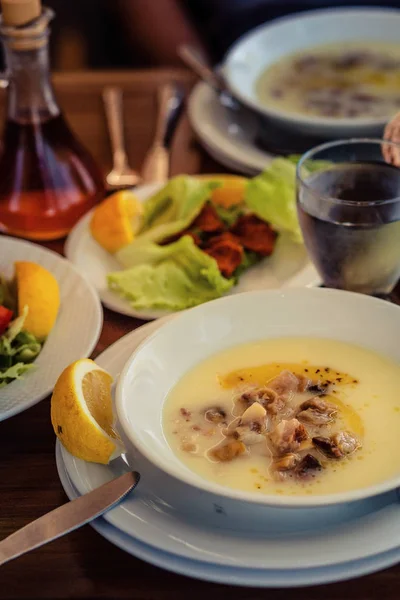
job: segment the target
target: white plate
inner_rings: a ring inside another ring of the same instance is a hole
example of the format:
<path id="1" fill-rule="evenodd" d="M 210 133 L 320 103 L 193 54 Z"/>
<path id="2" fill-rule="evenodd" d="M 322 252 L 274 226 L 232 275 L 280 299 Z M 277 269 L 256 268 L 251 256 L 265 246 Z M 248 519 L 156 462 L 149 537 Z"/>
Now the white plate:
<path id="1" fill-rule="evenodd" d="M 0 389 L 0 421 L 10 417 L 32 406 L 50 394 L 58 377 L 65 367 L 77 359 L 88 356 L 92 353 L 101 332 L 103 317 L 102 309 L 96 293 L 90 284 L 86 282 L 76 268 L 58 254 L 32 243 L 0 235 L 0 272 L 7 277 L 13 277 L 15 261 L 27 260 L 40 264 L 51 272 L 57 279 L 60 289 L 61 301 L 59 313 L 54 327 L 47 339 L 41 352 L 35 362 L 35 367 L 20 380 L 14 382 Z"/>
<path id="2" fill-rule="evenodd" d="M 151 564 L 179 574 L 213 582 L 244 586 L 272 588 L 276 587 L 283 588 L 316 585 L 337 582 L 365 575 L 392 566 L 400 561 L 400 548 L 362 560 L 350 562 L 328 567 L 317 568 L 281 570 L 253 569 L 248 569 L 210 564 L 179 557 L 171 553 L 160 551 L 127 535 L 100 517 L 90 525 L 107 540 L 128 553 Z M 68 497 L 72 500 L 79 497 L 79 493 L 73 485 L 64 464 L 61 451 L 61 445 L 56 446 L 56 458 L 58 473 L 63 487 Z"/>
<path id="3" fill-rule="evenodd" d="M 357 41 L 399 43 L 400 13 L 397 9 L 360 7 L 358 8 L 339 8 L 312 10 L 278 19 L 261 25 L 243 36 L 230 48 L 222 66 L 224 76 L 234 95 L 250 108 L 271 119 L 281 126 L 300 133 L 336 137 L 357 137 L 379 135 L 388 118 L 331 118 L 303 115 L 287 112 L 260 102 L 256 92 L 256 83 L 258 78 L 265 69 L 283 57 L 304 49 L 332 43 L 338 44 Z"/>
<path id="4" fill-rule="evenodd" d="M 344 562 L 368 558 L 398 548 L 400 537 L 400 505 L 395 492 L 358 504 L 354 503 L 345 523 L 338 523 L 323 530 L 305 530 L 302 535 L 284 532 L 282 524 L 271 523 L 271 531 L 249 532 L 210 526 L 205 522 L 198 523 L 186 519 L 146 488 L 146 483 L 149 473 L 142 472 L 142 478 L 139 486 L 131 496 L 104 517 L 109 523 L 138 542 L 175 555 L 176 561 L 184 558 L 212 565 L 258 570 L 262 569 L 307 570 L 311 567 L 326 568 L 342 563 L 345 570 Z M 121 458 L 108 466 L 85 462 L 71 456 L 65 449 L 59 446 L 63 461 L 71 481 L 80 494 L 86 493 L 122 473 L 127 467 Z M 161 326 L 161 320 L 141 328 L 122 338 L 97 358 L 96 362 L 116 377 L 129 356 L 142 341 Z"/>
<path id="5" fill-rule="evenodd" d="M 249 175 L 254 175 L 264 170 L 275 156 L 259 148 L 254 144 L 259 126 L 257 117 L 248 110 L 234 111 L 228 110 L 222 106 L 215 91 L 204 82 L 199 82 L 193 89 L 188 102 L 188 114 L 191 125 L 196 135 L 213 158 L 230 169 Z"/>
<path id="6" fill-rule="evenodd" d="M 65 247 L 65 253 L 67 257 L 96 289 L 103 304 L 112 310 L 119 313 L 142 319 L 155 319 L 166 315 L 168 311 L 145 310 L 141 311 L 133 309 L 127 301 L 108 289 L 106 278 L 108 273 L 122 269 L 114 257 L 103 249 L 91 236 L 89 225 L 92 211 L 84 216 L 73 229 L 68 238 Z M 239 283 L 229 293 L 235 294 L 258 289 L 274 289 L 278 288 L 310 286 L 317 285 L 319 280 L 315 270 L 309 261 L 304 247 L 293 243 L 284 235 L 280 235 L 273 255 L 247 271 L 240 279 Z M 157 184 L 135 187 L 135 193 L 139 199 L 143 201 L 154 193 L 161 185 Z"/>

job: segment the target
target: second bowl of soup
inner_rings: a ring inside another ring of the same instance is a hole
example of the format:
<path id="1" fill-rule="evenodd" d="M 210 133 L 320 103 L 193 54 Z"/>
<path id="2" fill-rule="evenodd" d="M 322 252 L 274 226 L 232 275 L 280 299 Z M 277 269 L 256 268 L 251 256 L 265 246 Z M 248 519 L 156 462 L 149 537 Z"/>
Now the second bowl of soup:
<path id="1" fill-rule="evenodd" d="M 286 17 L 261 25 L 235 42 L 226 55 L 223 66 L 224 75 L 233 94 L 252 109 L 290 130 L 323 138 L 358 137 L 365 135 L 379 135 L 383 127 L 400 108 L 400 83 L 399 74 L 400 48 L 398 32 L 400 21 L 400 11 L 377 8 L 335 8 L 308 11 Z"/>

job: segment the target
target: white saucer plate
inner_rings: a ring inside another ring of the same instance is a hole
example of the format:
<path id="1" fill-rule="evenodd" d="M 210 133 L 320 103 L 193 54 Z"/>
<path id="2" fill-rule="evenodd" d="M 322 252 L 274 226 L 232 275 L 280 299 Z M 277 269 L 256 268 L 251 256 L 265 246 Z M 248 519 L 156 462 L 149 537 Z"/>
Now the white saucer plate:
<path id="1" fill-rule="evenodd" d="M 329 569 L 339 569 L 336 579 L 342 579 L 381 568 L 381 563 L 375 568 L 373 558 L 385 554 L 388 561 L 384 567 L 400 559 L 399 541 L 400 537 L 400 506 L 396 492 L 357 504 L 346 514 L 346 521 L 322 528 L 313 527 L 312 519 L 301 534 L 286 530 L 283 521 L 269 531 L 262 527 L 259 532 L 239 531 L 233 528 L 213 527 L 204 522 L 200 524 L 184 518 L 146 488 L 146 473 L 142 473 L 142 481 L 136 491 L 119 506 L 108 513 L 105 518 L 110 526 L 118 529 L 122 537 L 126 535 L 137 544 L 146 544 L 150 557 L 160 552 L 175 555 L 175 562 L 188 560 L 202 564 L 201 574 L 207 573 L 206 567 L 223 569 L 266 570 L 274 571 L 275 583 L 263 583 L 259 585 L 284 585 L 285 578 L 283 574 L 295 567 L 299 577 L 290 585 L 310 584 L 314 582 L 311 574 L 309 580 L 302 572 L 321 570 L 326 581 L 330 581 Z M 60 445 L 58 450 L 73 485 L 79 494 L 84 494 L 118 475 L 127 468 L 121 458 L 108 466 L 87 463 L 74 458 Z M 143 340 L 161 325 L 163 321 L 157 321 L 128 334 L 104 352 L 97 360 L 100 365 L 117 377 L 128 357 Z M 365 571 L 348 572 L 348 563 L 365 561 Z M 282 571 L 282 577 L 277 575 L 276 570 Z M 145 558 L 157 565 L 152 558 Z"/>
<path id="2" fill-rule="evenodd" d="M 60 307 L 56 322 L 41 351 L 34 363 L 35 367 L 22 378 L 0 389 L 0 421 L 13 416 L 32 406 L 50 394 L 59 375 L 69 364 L 80 358 L 90 356 L 101 333 L 103 318 L 102 308 L 95 290 L 71 263 L 59 255 L 36 244 L 5 236 L 0 236 L 0 273 L 10 279 L 14 273 L 14 262 L 19 261 L 30 261 L 40 264 L 52 273 L 58 281 L 61 299 Z"/>
<path id="3" fill-rule="evenodd" d="M 128 302 L 107 288 L 107 274 L 122 269 L 116 259 L 96 242 L 91 235 L 89 226 L 92 212 L 88 212 L 73 229 L 66 242 L 65 253 L 67 257 L 96 289 L 103 304 L 115 312 L 146 320 L 156 319 L 166 315 L 167 311 L 147 310 L 135 310 Z M 238 284 L 229 293 L 235 294 L 260 289 L 271 289 L 291 287 L 302 287 L 318 285 L 319 279 L 313 266 L 309 261 L 304 247 L 290 241 L 286 235 L 281 235 L 272 256 L 265 259 L 242 275 Z M 135 194 L 143 202 L 159 188 L 160 184 L 151 184 L 135 188 Z"/>
<path id="4" fill-rule="evenodd" d="M 217 583 L 241 586 L 269 588 L 285 588 L 316 585 L 338 582 L 354 578 L 384 569 L 396 564 L 400 561 L 400 550 L 396 549 L 367 559 L 345 563 L 330 567 L 300 570 L 293 569 L 287 570 L 248 569 L 233 567 L 225 567 L 178 557 L 171 553 L 160 551 L 124 533 L 100 517 L 95 521 L 91 525 L 99 534 L 116 546 L 135 557 L 161 568 L 187 576 Z M 72 500 L 80 496 L 69 476 L 63 461 L 61 446 L 57 445 L 56 452 L 57 468 L 61 483 L 68 497 Z"/>
<path id="5" fill-rule="evenodd" d="M 231 111 L 222 106 L 215 91 L 204 82 L 199 82 L 194 88 L 190 96 L 188 104 L 188 114 L 191 125 L 200 142 L 214 159 L 230 169 L 249 175 L 254 175 L 265 169 L 275 156 L 257 147 L 255 141 L 259 125 L 257 116 L 245 109 L 238 111 Z"/>

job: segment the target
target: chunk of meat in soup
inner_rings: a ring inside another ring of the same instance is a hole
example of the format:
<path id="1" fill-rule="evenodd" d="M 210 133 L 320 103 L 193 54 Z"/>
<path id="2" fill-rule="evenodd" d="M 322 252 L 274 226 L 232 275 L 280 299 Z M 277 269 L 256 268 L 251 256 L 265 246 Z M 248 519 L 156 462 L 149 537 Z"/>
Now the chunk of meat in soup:
<path id="1" fill-rule="evenodd" d="M 326 456 L 329 458 L 340 459 L 355 452 L 361 445 L 360 443 L 354 435 L 348 432 L 341 431 L 341 432 L 336 433 L 329 438 L 323 437 L 313 437 L 312 440 L 314 446 Z"/>
<path id="2" fill-rule="evenodd" d="M 226 417 L 227 417 L 226 413 L 222 408 L 218 407 L 214 407 L 206 410 L 204 414 L 205 419 L 210 422 L 216 424 L 222 423 L 226 422 Z"/>
<path id="3" fill-rule="evenodd" d="M 305 376 L 300 375 L 298 376 L 288 370 L 284 370 L 275 378 L 268 382 L 267 387 L 277 393 L 279 397 L 286 400 L 292 397 L 295 393 L 307 391 L 313 382 Z"/>
<path id="4" fill-rule="evenodd" d="M 284 455 L 276 460 L 274 462 L 273 466 L 275 470 L 280 471 L 287 471 L 291 470 L 300 462 L 301 458 L 298 454 L 293 453 L 289 453 Z"/>
<path id="5" fill-rule="evenodd" d="M 216 460 L 220 462 L 226 462 L 230 461 L 246 452 L 246 447 L 242 441 L 237 440 L 233 440 L 217 447 L 212 449 L 209 453 L 211 458 Z"/>
<path id="6" fill-rule="evenodd" d="M 267 425 L 267 413 L 264 407 L 259 403 L 255 402 L 245 411 L 240 419 L 233 421 L 227 429 L 223 433 L 243 442 L 246 446 L 256 444 L 265 440 L 264 436 Z"/>
<path id="7" fill-rule="evenodd" d="M 309 453 L 302 457 L 300 455 L 293 453 L 289 453 L 275 460 L 273 464 L 274 474 L 278 480 L 286 479 L 288 476 L 303 480 L 313 477 L 317 471 L 319 471 L 323 468 L 319 460 L 313 455 Z"/>
<path id="8" fill-rule="evenodd" d="M 302 459 L 296 466 L 294 470 L 297 477 L 301 479 L 307 479 L 315 475 L 315 472 L 322 470 L 322 466 L 320 462 L 314 455 L 310 454 L 306 454 Z"/>
<path id="9" fill-rule="evenodd" d="M 298 381 L 298 389 L 297 391 L 301 393 L 306 392 L 312 384 L 312 380 L 307 377 L 302 375 L 298 375 L 297 377 Z"/>
<path id="10" fill-rule="evenodd" d="M 275 428 L 270 435 L 270 440 L 275 450 L 279 454 L 284 454 L 294 452 L 298 450 L 303 442 L 307 439 L 307 432 L 304 426 L 295 418 L 288 420 L 282 420 Z"/>
<path id="11" fill-rule="evenodd" d="M 333 405 L 327 402 L 323 398 L 315 397 L 303 402 L 300 406 L 300 411 L 297 415 L 298 419 L 307 424 L 318 426 L 325 425 L 333 421 L 337 413 L 337 408 Z"/>
<path id="12" fill-rule="evenodd" d="M 270 414 L 275 415 L 282 411 L 285 406 L 285 401 L 278 396 L 277 392 L 267 387 L 264 387 L 246 392 L 241 395 L 238 402 L 242 409 L 245 410 L 254 403 L 260 403 Z"/>

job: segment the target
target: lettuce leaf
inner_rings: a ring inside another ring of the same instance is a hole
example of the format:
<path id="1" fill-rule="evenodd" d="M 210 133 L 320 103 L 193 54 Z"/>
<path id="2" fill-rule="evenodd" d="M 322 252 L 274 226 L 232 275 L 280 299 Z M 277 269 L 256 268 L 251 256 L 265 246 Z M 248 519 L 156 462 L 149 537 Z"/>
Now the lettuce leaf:
<path id="1" fill-rule="evenodd" d="M 237 268 L 234 273 L 234 277 L 237 282 L 241 275 L 251 267 L 260 262 L 264 258 L 257 253 L 251 251 L 245 250 L 243 255 L 243 259 L 241 263 Z"/>
<path id="2" fill-rule="evenodd" d="M 181 175 L 171 179 L 163 188 L 145 202 L 142 228 L 132 245 L 144 241 L 158 243 L 163 241 L 186 229 L 198 215 L 206 202 L 210 197 L 211 191 L 222 184 L 217 181 L 201 181 L 191 176 Z"/>
<path id="3" fill-rule="evenodd" d="M 0 388 L 5 386 L 12 381 L 16 379 L 21 379 L 26 372 L 35 367 L 33 364 L 25 364 L 20 362 L 15 364 L 4 370 L 0 368 Z"/>
<path id="4" fill-rule="evenodd" d="M 229 207 L 225 207 L 218 205 L 213 205 L 219 217 L 223 222 L 225 226 L 229 228 L 233 226 L 233 225 L 237 220 L 243 213 L 243 207 L 240 205 L 234 205 Z"/>
<path id="5" fill-rule="evenodd" d="M 286 232 L 297 242 L 302 243 L 302 236 L 297 216 L 296 201 L 296 166 L 292 161 L 284 158 L 278 158 L 273 160 L 269 168 L 249 181 L 245 193 L 244 200 L 248 208 L 260 218 L 270 223 L 273 228 L 280 232 Z"/>
<path id="6" fill-rule="evenodd" d="M 28 312 L 28 308 L 26 305 L 21 315 L 12 321 L 10 323 L 4 334 L 0 336 L 0 387 L 6 385 L 15 379 L 20 379 L 27 370 L 31 369 L 34 365 L 29 364 L 38 356 L 42 348 L 41 343 L 30 333 L 23 331 L 23 329 Z"/>
<path id="7" fill-rule="evenodd" d="M 166 246 L 162 246 L 141 240 L 124 248 L 117 253 L 118 260 L 129 269 L 109 274 L 107 279 L 109 288 L 128 300 L 135 309 L 163 309 L 173 311 L 183 310 L 213 299 L 220 297 L 230 289 L 234 283 L 233 279 L 227 279 L 222 276 L 215 260 L 198 248 L 190 236 L 184 236 L 177 241 Z"/>
<path id="8" fill-rule="evenodd" d="M 311 159 L 304 161 L 303 165 L 306 169 L 309 175 L 310 174 L 317 171 L 321 169 L 325 169 L 333 164 L 329 161 L 323 160 L 314 160 Z M 285 158 L 297 166 L 298 161 L 299 162 L 303 155 L 299 155 L 295 154 L 296 155 L 290 155 Z"/>

